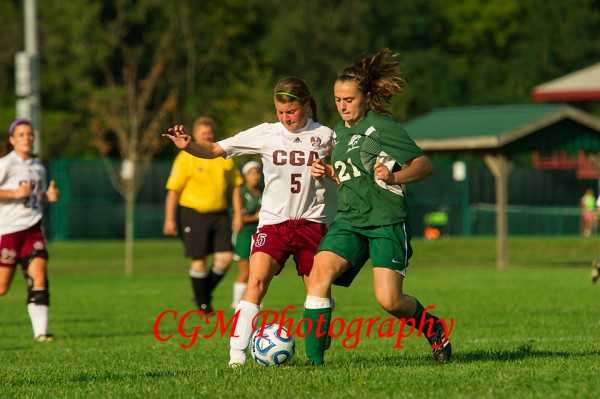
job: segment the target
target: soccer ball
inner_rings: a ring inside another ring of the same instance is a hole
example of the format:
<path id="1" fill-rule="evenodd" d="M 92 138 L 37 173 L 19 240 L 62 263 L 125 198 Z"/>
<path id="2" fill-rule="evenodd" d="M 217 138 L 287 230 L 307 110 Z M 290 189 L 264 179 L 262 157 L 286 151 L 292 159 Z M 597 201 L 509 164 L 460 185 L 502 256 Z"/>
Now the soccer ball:
<path id="1" fill-rule="evenodd" d="M 280 365 L 290 361 L 294 355 L 295 351 L 295 342 L 293 336 L 290 336 L 286 328 L 281 327 L 277 324 L 272 324 L 265 327 L 262 334 L 260 327 L 253 333 L 250 343 L 250 350 L 252 358 L 258 363 L 265 366 Z"/>

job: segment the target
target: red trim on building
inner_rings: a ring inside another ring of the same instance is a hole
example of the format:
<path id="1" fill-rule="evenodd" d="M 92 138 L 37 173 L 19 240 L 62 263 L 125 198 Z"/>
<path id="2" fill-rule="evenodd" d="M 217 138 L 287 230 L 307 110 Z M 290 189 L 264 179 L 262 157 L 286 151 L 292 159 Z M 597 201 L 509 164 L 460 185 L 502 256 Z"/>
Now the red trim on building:
<path id="1" fill-rule="evenodd" d="M 554 91 L 534 90 L 532 94 L 535 101 L 539 101 L 558 102 L 583 101 L 593 101 L 600 100 L 600 90 L 578 91 Z"/>

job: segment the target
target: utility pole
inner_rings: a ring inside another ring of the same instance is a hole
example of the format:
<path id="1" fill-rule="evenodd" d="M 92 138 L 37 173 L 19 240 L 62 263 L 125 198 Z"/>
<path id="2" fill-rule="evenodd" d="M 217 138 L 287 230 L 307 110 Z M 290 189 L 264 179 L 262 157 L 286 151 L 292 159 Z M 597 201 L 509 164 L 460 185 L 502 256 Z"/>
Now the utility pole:
<path id="1" fill-rule="evenodd" d="M 16 114 L 17 118 L 25 118 L 31 121 L 36 139 L 34 145 L 33 152 L 40 157 L 42 140 L 41 121 L 40 77 L 38 28 L 37 19 L 38 8 L 37 5 L 37 0 L 24 0 L 24 35 L 25 47 L 24 51 L 18 52 L 15 57 L 15 93 L 17 97 L 16 104 Z"/>

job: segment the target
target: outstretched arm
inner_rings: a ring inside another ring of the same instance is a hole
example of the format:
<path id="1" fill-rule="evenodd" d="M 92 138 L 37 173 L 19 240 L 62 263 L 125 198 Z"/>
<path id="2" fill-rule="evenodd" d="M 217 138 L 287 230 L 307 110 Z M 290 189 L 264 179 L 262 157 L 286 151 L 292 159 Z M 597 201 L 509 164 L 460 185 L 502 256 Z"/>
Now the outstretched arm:
<path id="1" fill-rule="evenodd" d="M 219 144 L 203 140 L 201 141 L 193 142 L 190 135 L 185 130 L 184 125 L 176 125 L 168 130 L 169 133 L 162 134 L 162 136 L 169 139 L 179 148 L 199 158 L 211 159 L 226 155 L 225 152 Z"/>

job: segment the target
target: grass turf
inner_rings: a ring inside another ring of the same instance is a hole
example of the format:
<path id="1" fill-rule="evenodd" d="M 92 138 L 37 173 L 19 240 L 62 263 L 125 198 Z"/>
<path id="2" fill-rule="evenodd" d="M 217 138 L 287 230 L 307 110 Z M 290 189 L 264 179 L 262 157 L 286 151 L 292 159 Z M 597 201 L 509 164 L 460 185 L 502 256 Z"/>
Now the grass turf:
<path id="1" fill-rule="evenodd" d="M 228 339 L 217 334 L 209 339 L 199 338 L 190 349 L 183 349 L 192 342 L 178 332 L 178 323 L 185 311 L 193 309 L 186 263 L 178 240 L 136 241 L 135 277 L 124 277 L 122 242 L 59 242 L 50 244 L 51 330 L 57 337 L 56 343 L 34 343 L 25 305 L 25 283 L 20 275 L 15 276 L 10 292 L 0 299 L 0 397 L 45 398 L 201 397 L 214 398 L 269 397 L 297 398 L 398 397 L 426 398 L 596 397 L 600 349 L 600 286 L 590 284 L 589 265 L 598 254 L 598 240 L 575 237 L 509 239 L 510 267 L 499 271 L 495 266 L 495 240 L 491 238 L 454 238 L 431 242 L 414 239 L 415 252 L 405 284 L 405 292 L 418 297 L 425 306 L 435 306 L 434 314 L 455 321 L 451 339 L 455 355 L 451 364 L 435 364 L 425 339 L 412 336 L 402 340 L 403 349 L 393 349 L 396 339 L 359 335 L 360 342 L 353 350 L 342 347 L 343 335 L 335 339 L 327 354 L 325 367 L 305 368 L 303 339 L 296 339 L 297 353 L 289 366 L 265 368 L 249 361 L 243 369 L 227 369 Z M 373 299 L 372 279 L 368 269 L 363 271 L 350 289 L 334 288 L 337 307 L 334 315 L 347 321 L 372 317 L 388 318 Z M 305 292 L 290 264 L 274 281 L 264 302 L 264 308 L 280 311 L 288 305 L 295 307 L 287 316 L 299 321 Z M 231 288 L 235 272 L 235 266 L 215 292 L 214 305 L 230 317 Z M 164 336 L 173 333 L 171 340 L 162 343 L 153 336 L 156 317 L 167 308 L 178 312 L 178 320 L 165 316 L 158 331 Z M 201 334 L 212 331 L 200 319 L 190 317 L 183 325 L 184 333 L 191 333 L 194 327 L 201 327 Z"/>

